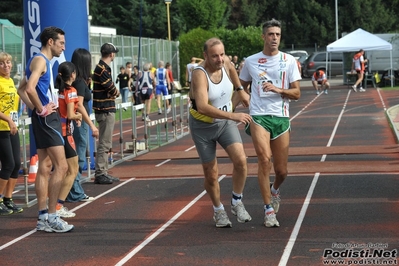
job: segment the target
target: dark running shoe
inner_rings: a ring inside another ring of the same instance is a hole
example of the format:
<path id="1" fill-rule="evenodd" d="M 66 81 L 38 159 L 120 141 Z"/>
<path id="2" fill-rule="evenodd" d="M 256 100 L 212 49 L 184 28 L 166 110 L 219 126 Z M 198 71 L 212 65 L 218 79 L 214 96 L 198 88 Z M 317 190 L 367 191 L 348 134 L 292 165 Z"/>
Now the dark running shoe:
<path id="1" fill-rule="evenodd" d="M 120 180 L 120 179 L 111 175 L 107 174 L 106 176 L 111 180 L 114 182 L 119 182 Z"/>
<path id="2" fill-rule="evenodd" d="M 95 184 L 112 184 L 113 182 L 113 180 L 112 180 L 107 176 L 103 174 L 104 175 L 95 176 L 94 183 Z"/>
<path id="3" fill-rule="evenodd" d="M 0 215 L 9 215 L 13 213 L 13 211 L 6 206 L 4 204 L 2 199 L 0 202 Z"/>
<path id="4" fill-rule="evenodd" d="M 3 201 L 4 203 L 4 204 L 8 209 L 13 211 L 13 213 L 19 213 L 23 212 L 23 208 L 19 207 L 14 203 L 12 199 L 11 199 L 7 201 Z"/>

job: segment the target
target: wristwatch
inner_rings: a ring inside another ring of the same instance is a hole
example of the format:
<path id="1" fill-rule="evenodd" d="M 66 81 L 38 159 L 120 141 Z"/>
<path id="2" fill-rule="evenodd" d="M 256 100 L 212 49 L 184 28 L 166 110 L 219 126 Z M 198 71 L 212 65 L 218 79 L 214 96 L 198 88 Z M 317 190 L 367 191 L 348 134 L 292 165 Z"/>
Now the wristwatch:
<path id="1" fill-rule="evenodd" d="M 236 88 L 235 91 L 239 91 L 244 90 L 243 86 L 240 86 Z"/>

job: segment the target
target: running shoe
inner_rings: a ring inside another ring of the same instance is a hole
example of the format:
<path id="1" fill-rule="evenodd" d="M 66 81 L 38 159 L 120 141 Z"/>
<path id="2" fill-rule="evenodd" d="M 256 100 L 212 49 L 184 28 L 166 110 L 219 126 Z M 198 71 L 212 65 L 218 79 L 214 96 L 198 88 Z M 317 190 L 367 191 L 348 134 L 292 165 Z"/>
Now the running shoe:
<path id="1" fill-rule="evenodd" d="M 360 87 L 359 92 L 365 92 L 366 90 L 364 88 Z"/>
<path id="2" fill-rule="evenodd" d="M 169 114 L 171 110 L 170 106 L 167 110 L 167 114 Z"/>
<path id="3" fill-rule="evenodd" d="M 328 94 L 328 91 L 326 90 L 323 91 L 325 92 L 323 93 Z"/>
<path id="4" fill-rule="evenodd" d="M 162 109 L 158 109 L 158 113 L 159 115 L 162 114 Z"/>
<path id="5" fill-rule="evenodd" d="M 271 204 L 276 214 L 277 213 L 278 213 L 280 205 L 280 201 L 281 201 L 280 197 L 280 193 L 276 194 L 271 193 Z"/>
<path id="6" fill-rule="evenodd" d="M 11 199 L 7 201 L 3 201 L 4 205 L 9 209 L 12 210 L 13 213 L 19 213 L 23 212 L 23 208 L 19 207 L 14 203 L 12 199 Z"/>
<path id="7" fill-rule="evenodd" d="M 221 228 L 231 228 L 232 226 L 232 224 L 229 219 L 225 210 L 221 210 L 214 212 L 213 218 L 216 223 L 216 227 Z"/>
<path id="8" fill-rule="evenodd" d="M 243 203 L 242 202 L 238 202 L 235 206 L 231 206 L 231 211 L 233 215 L 237 216 L 237 221 L 241 223 L 243 223 L 251 221 L 252 219 L 251 217 L 246 210 Z"/>
<path id="9" fill-rule="evenodd" d="M 319 91 L 317 89 L 316 94 L 319 95 Z"/>
<path id="10" fill-rule="evenodd" d="M 265 214 L 264 221 L 264 225 L 267 227 L 279 227 L 279 223 L 276 218 L 276 215 L 274 210 L 270 210 L 272 211 L 266 211 Z"/>
<path id="11" fill-rule="evenodd" d="M 44 231 L 46 226 L 46 221 L 41 219 L 38 219 L 37 221 L 36 230 L 39 231 Z"/>
<path id="12" fill-rule="evenodd" d="M 9 215 L 13 213 L 13 210 L 9 209 L 3 202 L 3 200 L 1 200 L 0 203 L 0 215 Z"/>
<path id="13" fill-rule="evenodd" d="M 148 123 L 149 122 L 151 121 L 148 115 L 147 115 L 145 119 Z"/>
<path id="14" fill-rule="evenodd" d="M 354 92 L 357 92 L 356 86 L 354 85 L 353 84 L 352 88 Z"/>
<path id="15" fill-rule="evenodd" d="M 74 226 L 69 224 L 65 221 L 61 219 L 61 218 L 57 216 L 54 220 L 55 221 L 49 222 L 47 219 L 45 222 L 44 221 L 45 225 L 44 231 L 49 232 L 51 232 L 62 233 L 71 231 L 74 227 Z"/>
<path id="16" fill-rule="evenodd" d="M 89 201 L 93 201 L 95 198 L 96 197 L 91 197 L 85 194 L 85 197 L 79 201 L 81 201 L 85 202 Z"/>
<path id="17" fill-rule="evenodd" d="M 76 213 L 74 213 L 70 211 L 64 206 L 63 206 L 58 210 L 56 211 L 57 215 L 58 215 L 63 218 L 71 218 L 76 216 Z"/>
<path id="18" fill-rule="evenodd" d="M 120 180 L 120 179 L 111 175 L 107 174 L 106 175 L 107 177 L 114 182 L 119 182 Z"/>

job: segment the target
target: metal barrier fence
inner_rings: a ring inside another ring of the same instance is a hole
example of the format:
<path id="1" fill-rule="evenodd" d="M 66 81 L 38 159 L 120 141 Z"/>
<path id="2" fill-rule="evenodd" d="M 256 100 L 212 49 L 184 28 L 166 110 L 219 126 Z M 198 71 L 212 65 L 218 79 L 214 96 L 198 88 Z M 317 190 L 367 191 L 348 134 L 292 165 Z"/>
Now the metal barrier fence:
<path id="1" fill-rule="evenodd" d="M 144 104 L 135 105 L 131 102 L 125 103 L 119 103 L 116 105 L 120 120 L 115 122 L 114 132 L 118 132 L 113 136 L 118 136 L 120 141 L 113 141 L 112 152 L 109 153 L 109 167 L 111 168 L 135 157 L 177 140 L 183 137 L 189 133 L 188 120 L 188 104 L 189 100 L 188 96 L 178 93 L 161 97 L 165 111 L 155 119 L 156 115 L 152 115 L 152 121 L 142 121 L 141 114 L 146 115 Z M 18 183 L 14 191 L 13 198 L 23 198 L 25 207 L 30 207 L 37 203 L 36 195 L 34 192 L 35 187 L 34 182 L 28 182 L 30 159 L 26 142 L 27 128 L 31 123 L 31 118 L 21 119 L 19 133 L 22 140 L 22 161 L 23 167 L 22 171 L 23 179 L 23 184 Z M 88 154 L 86 158 L 87 167 L 87 171 L 82 174 L 81 183 L 91 181 L 94 175 L 91 170 L 91 158 Z M 129 119 L 122 119 L 125 107 L 130 113 Z M 170 100 L 171 113 L 166 112 L 166 101 Z M 90 114 L 92 121 L 95 121 L 94 114 Z M 94 145 L 94 154 L 96 150 L 96 145 Z"/>

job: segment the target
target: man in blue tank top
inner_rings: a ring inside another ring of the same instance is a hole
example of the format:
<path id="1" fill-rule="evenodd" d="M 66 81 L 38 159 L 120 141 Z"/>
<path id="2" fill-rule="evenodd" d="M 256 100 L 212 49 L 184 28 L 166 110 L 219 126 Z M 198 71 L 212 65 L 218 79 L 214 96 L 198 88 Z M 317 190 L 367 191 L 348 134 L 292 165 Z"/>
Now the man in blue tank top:
<path id="1" fill-rule="evenodd" d="M 28 61 L 26 69 L 26 76 L 22 81 L 18 89 L 18 93 L 22 99 L 32 111 L 32 126 L 36 143 L 39 160 L 39 164 L 35 184 L 39 213 L 36 230 L 40 231 L 53 232 L 67 232 L 73 229 L 74 226 L 63 221 L 56 213 L 56 206 L 62 181 L 66 174 L 68 166 L 66 161 L 63 138 L 61 132 L 61 124 L 59 115 L 57 111 L 58 105 L 58 96 L 54 90 L 53 82 L 52 69 L 50 61 L 53 57 L 59 57 L 65 49 L 65 34 L 62 29 L 55 27 L 47 27 L 41 33 L 40 38 L 42 47 L 41 52 L 35 55 Z M 52 174 L 50 179 L 51 170 Z"/>

